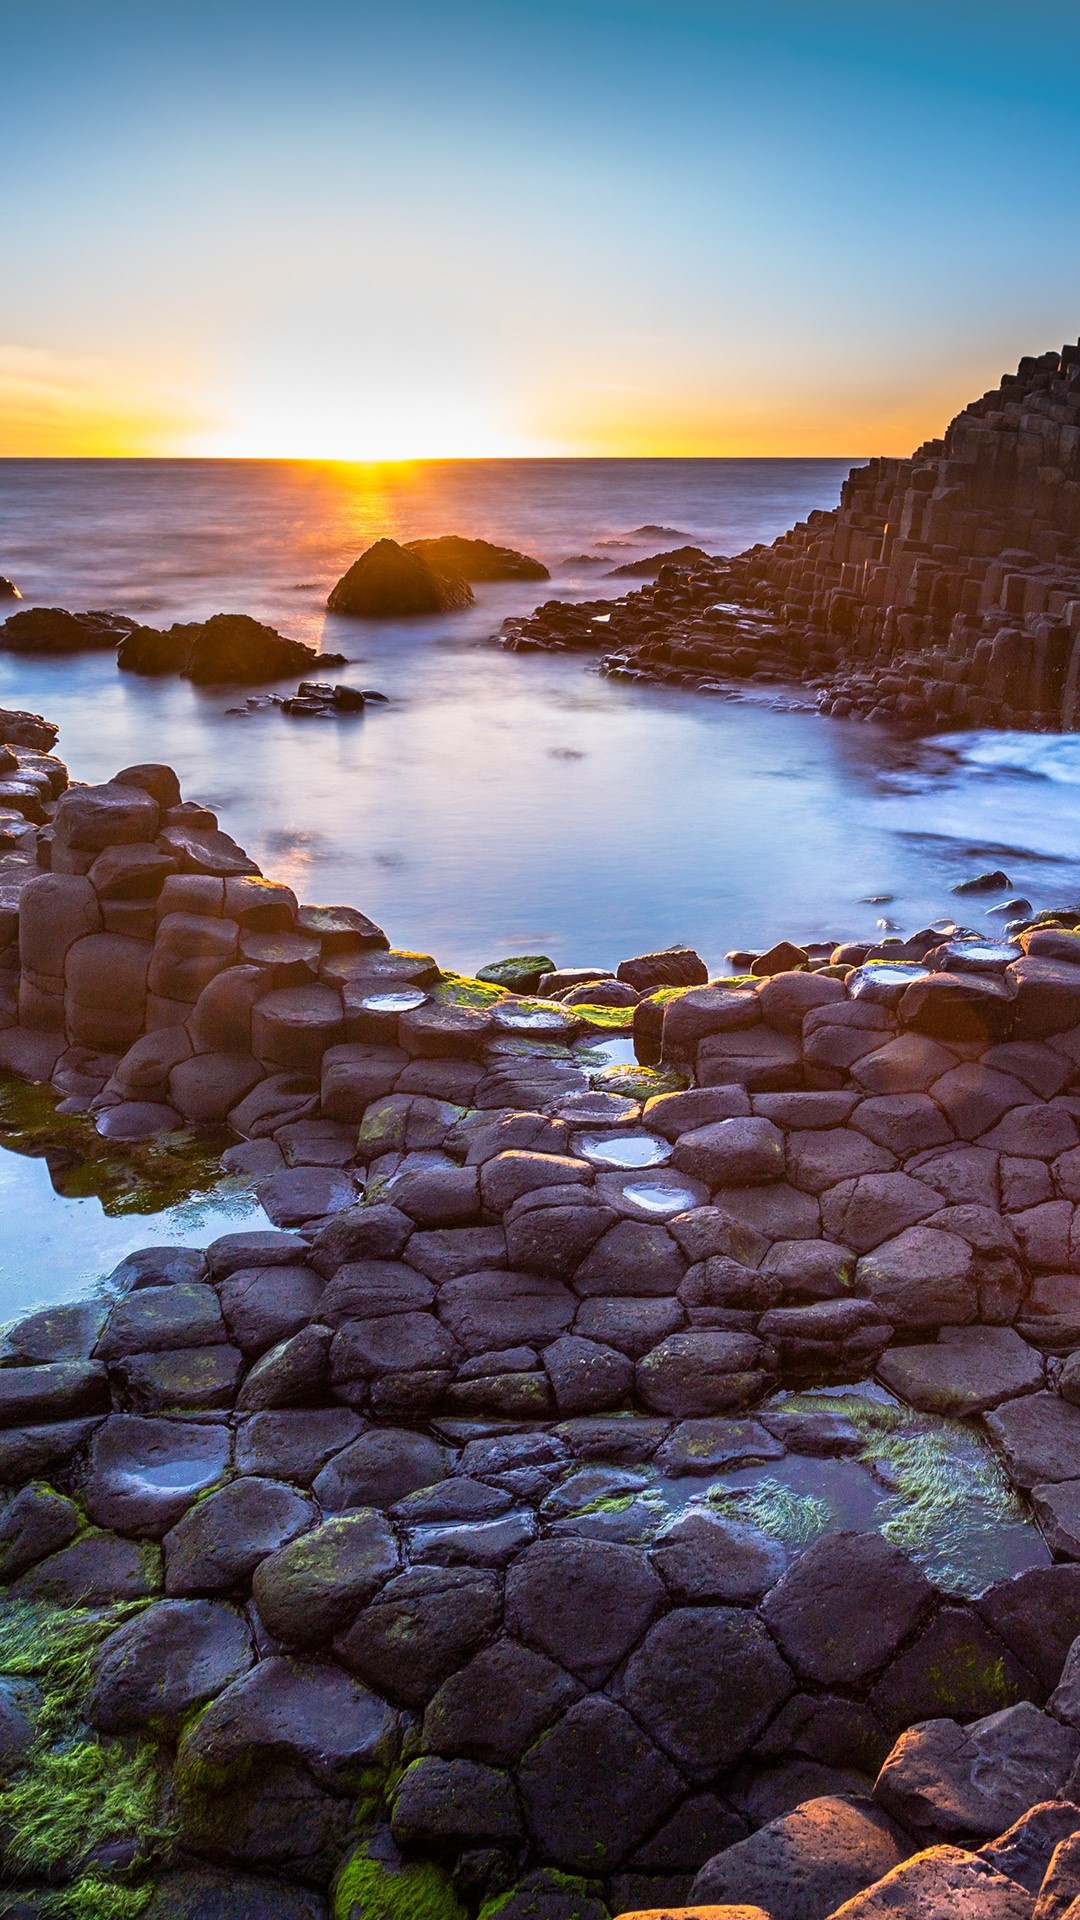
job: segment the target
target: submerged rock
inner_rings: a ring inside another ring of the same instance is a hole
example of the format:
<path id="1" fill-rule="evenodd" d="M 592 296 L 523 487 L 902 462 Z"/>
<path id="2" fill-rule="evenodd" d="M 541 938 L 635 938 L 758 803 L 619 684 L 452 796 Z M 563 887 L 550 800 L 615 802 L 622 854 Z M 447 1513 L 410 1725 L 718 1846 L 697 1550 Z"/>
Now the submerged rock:
<path id="1" fill-rule="evenodd" d="M 403 547 L 391 539 L 381 539 L 363 553 L 346 572 L 328 595 L 327 606 L 332 611 L 369 617 L 396 616 L 456 610 L 471 604 L 474 595 L 466 580 L 437 570 L 420 554 Z"/>

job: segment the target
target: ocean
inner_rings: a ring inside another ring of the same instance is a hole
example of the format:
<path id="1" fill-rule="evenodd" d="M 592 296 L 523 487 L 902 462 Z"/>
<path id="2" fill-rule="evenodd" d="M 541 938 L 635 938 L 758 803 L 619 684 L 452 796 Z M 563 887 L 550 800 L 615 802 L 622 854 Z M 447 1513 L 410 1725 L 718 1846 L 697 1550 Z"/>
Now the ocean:
<path id="1" fill-rule="evenodd" d="M 561 965 L 610 965 L 633 952 L 685 939 L 716 968 L 728 947 L 766 944 L 783 935 L 819 939 L 916 928 L 951 911 L 950 886 L 985 865 L 1001 866 L 1037 906 L 1080 897 L 1079 737 L 965 734 L 923 743 L 875 726 L 822 718 L 799 689 L 740 688 L 726 698 L 602 680 L 591 657 L 505 653 L 496 641 L 502 619 L 550 597 L 591 597 L 624 589 L 607 574 L 621 562 L 690 540 L 720 554 L 737 551 L 836 501 L 848 460 L 621 460 L 440 462 L 367 466 L 306 462 L 0 460 L 0 572 L 15 578 L 28 605 L 114 608 L 158 625 L 221 611 L 243 611 L 351 660 L 335 677 L 385 692 L 388 704 L 328 721 L 291 720 L 274 707 L 236 714 L 237 692 L 119 674 L 109 654 L 40 661 L 0 653 L 0 703 L 39 710 L 61 725 L 60 749 L 76 778 L 98 781 L 132 760 L 165 760 L 265 869 L 310 901 L 355 903 L 386 927 L 391 939 L 466 970 L 513 951 L 546 951 Z M 438 617 L 372 623 L 326 613 L 331 585 L 372 539 L 453 533 L 491 538 L 536 554 L 552 568 L 551 583 L 478 586 L 471 610 Z"/>

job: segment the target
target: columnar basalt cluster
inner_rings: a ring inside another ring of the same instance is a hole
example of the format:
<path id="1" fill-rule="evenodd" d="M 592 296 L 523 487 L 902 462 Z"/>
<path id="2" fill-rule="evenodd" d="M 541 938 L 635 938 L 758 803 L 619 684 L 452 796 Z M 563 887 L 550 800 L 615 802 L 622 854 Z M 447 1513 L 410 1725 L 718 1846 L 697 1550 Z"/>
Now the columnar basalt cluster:
<path id="1" fill-rule="evenodd" d="M 1069 730 L 1076 724 L 1080 686 L 1080 345 L 1021 360 L 1018 370 L 954 418 L 943 439 L 927 443 L 908 460 L 877 459 L 851 471 L 836 510 L 815 513 L 769 546 L 759 545 L 732 560 L 662 567 L 656 586 L 583 607 L 548 603 L 530 619 L 506 622 L 507 645 L 604 648 L 603 671 L 694 684 L 717 679 L 800 680 L 818 688 L 825 711 L 943 727 L 1022 726 Z"/>
<path id="2" fill-rule="evenodd" d="M 0 1838 L 17 1913 L 257 1920 L 587 1920 L 693 1900 L 795 1920 L 959 1913 L 991 1920 L 1057 1920 L 1080 1888 L 1080 913 L 1037 916 L 1000 944 L 957 930 L 818 954 L 783 944 L 721 981 L 687 948 L 561 973 L 538 955 L 466 982 L 388 941 L 354 909 L 306 907 L 263 877 L 163 766 L 131 768 L 99 787 L 71 785 L 54 757 L 9 749 L 29 809 L 0 868 L 10 966 L 0 1060 L 42 1079 L 119 1139 L 226 1116 L 237 1137 L 225 1164 L 251 1177 L 272 1225 L 192 1249 L 151 1247 L 123 1262 L 98 1300 L 39 1312 L 9 1329 L 0 1354 Z M 990 1520 L 1024 1536 L 1023 1572 L 980 1578 L 978 1550 L 959 1566 L 954 1462 L 970 1461 Z M 807 1487 L 859 1464 L 894 1516 L 833 1529 Z M 939 1448 L 937 1478 L 919 1489 L 896 1444 L 900 1428 Z M 618 1025 L 636 1035 L 639 1064 L 604 1064 L 604 1038 Z"/>

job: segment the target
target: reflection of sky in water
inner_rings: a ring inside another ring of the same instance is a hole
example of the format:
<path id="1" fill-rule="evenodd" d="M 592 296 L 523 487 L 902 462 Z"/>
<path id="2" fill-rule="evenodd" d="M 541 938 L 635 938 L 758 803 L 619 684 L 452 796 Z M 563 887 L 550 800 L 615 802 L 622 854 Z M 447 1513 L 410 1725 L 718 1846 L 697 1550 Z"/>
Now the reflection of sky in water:
<path id="1" fill-rule="evenodd" d="M 713 1473 L 664 1476 L 647 1467 L 628 1477 L 638 1483 L 634 1489 L 586 1504 L 585 1528 L 601 1537 L 643 1540 L 655 1537 L 671 1520 L 696 1507 L 744 1521 L 774 1535 L 793 1555 L 830 1532 L 879 1530 L 914 1557 L 941 1591 L 970 1595 L 1030 1567 L 1049 1565 L 1051 1556 L 1023 1501 L 1015 1494 L 994 1451 L 974 1426 L 960 1421 L 916 1414 L 869 1382 L 857 1388 L 826 1389 L 777 1400 L 791 1409 L 833 1411 L 855 1418 L 865 1441 L 860 1452 L 835 1458 L 789 1451 L 784 1457 Z"/>
<path id="2" fill-rule="evenodd" d="M 128 1253 L 145 1246 L 169 1243 L 203 1247 L 221 1234 L 243 1228 L 264 1228 L 270 1224 L 248 1187 L 194 1196 L 177 1206 L 152 1214 L 106 1215 L 98 1198 L 65 1198 L 54 1191 L 45 1162 L 0 1148 L 0 1324 L 40 1306 L 86 1296 Z"/>
<path id="3" fill-rule="evenodd" d="M 1080 830 L 1072 803 L 1080 746 L 1032 736 L 968 736 L 964 759 L 907 745 L 879 728 L 822 719 L 763 689 L 730 701 L 600 680 L 580 656 L 508 655 L 486 644 L 504 616 L 551 596 L 620 591 L 596 569 L 559 562 L 653 522 L 732 552 L 835 500 L 838 462 L 487 462 L 395 470 L 222 463 L 0 466 L 6 564 L 33 600 L 53 605 L 126 607 L 158 622 L 240 608 L 354 657 L 343 678 L 390 693 L 391 706 L 307 728 L 272 710 L 226 719 L 234 695 L 117 674 L 109 656 L 50 661 L 0 658 L 0 702 L 45 711 L 62 724 L 61 747 L 81 777 L 98 779 L 131 761 L 162 756 L 178 766 L 187 793 L 217 805 L 227 828 L 304 897 L 357 903 L 386 926 L 393 939 L 469 969 L 508 951 L 549 951 L 559 964 L 612 965 L 630 952 L 689 939 L 715 967 L 728 946 L 873 932 L 877 912 L 864 896 L 890 893 L 890 917 L 908 930 L 940 917 L 955 879 L 998 863 L 1037 906 L 1080 891 Z M 556 569 L 551 584 L 478 586 L 476 607 L 457 616 L 361 624 L 324 612 L 325 589 L 370 538 L 452 531 L 490 535 L 536 551 Z M 987 900 L 964 909 L 980 925 Z"/>

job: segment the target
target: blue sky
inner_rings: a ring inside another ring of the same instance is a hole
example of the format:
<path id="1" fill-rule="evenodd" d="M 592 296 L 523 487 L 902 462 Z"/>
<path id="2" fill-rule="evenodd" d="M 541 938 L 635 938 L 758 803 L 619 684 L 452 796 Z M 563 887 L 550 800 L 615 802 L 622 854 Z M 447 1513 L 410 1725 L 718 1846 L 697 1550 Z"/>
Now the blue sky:
<path id="1" fill-rule="evenodd" d="M 277 4 L 0 2 L 5 73 L 0 182 L 0 452 L 157 451 L 364 456 L 483 452 L 859 453 L 907 451 L 1010 364 L 1080 332 L 1080 262 L 1073 186 L 1080 162 L 1080 18 L 1039 5 L 776 5 L 630 0 Z"/>

